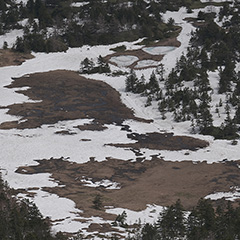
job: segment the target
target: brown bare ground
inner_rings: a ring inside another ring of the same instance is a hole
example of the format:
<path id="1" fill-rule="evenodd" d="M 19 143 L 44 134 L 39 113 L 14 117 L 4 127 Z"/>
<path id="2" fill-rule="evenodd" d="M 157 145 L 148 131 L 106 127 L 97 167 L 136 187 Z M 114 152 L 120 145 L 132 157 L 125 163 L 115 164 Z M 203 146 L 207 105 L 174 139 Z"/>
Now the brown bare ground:
<path id="1" fill-rule="evenodd" d="M 0 67 L 10 66 L 15 65 L 20 65 L 27 60 L 30 59 L 34 58 L 34 56 L 30 54 L 26 53 L 21 53 L 13 51 L 9 49 L 0 49 Z"/>
<path id="2" fill-rule="evenodd" d="M 79 209 L 84 210 L 83 217 L 100 216 L 106 219 L 113 220 L 115 217 L 100 210 L 94 210 L 92 202 L 97 193 L 103 195 L 103 202 L 104 206 L 110 206 L 126 208 L 134 210 L 141 210 L 146 208 L 146 204 L 156 204 L 166 206 L 175 203 L 177 199 L 181 199 L 183 206 L 187 209 L 191 209 L 196 204 L 199 199 L 211 193 L 225 191 L 230 191 L 231 187 L 240 185 L 240 170 L 238 167 L 239 161 L 208 164 L 205 162 L 194 162 L 188 161 L 176 162 L 166 161 L 153 156 L 152 160 L 132 162 L 115 159 L 110 159 L 100 162 L 94 161 L 93 159 L 83 164 L 72 163 L 62 159 L 38 160 L 39 165 L 18 168 L 17 172 L 23 174 L 51 173 L 54 180 L 55 180 L 66 187 L 45 188 L 44 190 L 54 193 L 60 196 L 72 199 L 76 204 Z M 93 182 L 99 181 L 103 179 L 107 179 L 120 184 L 121 189 L 117 190 L 108 190 L 103 187 L 92 188 L 84 186 L 84 183 L 80 180 L 84 178 L 91 178 Z"/>
<path id="3" fill-rule="evenodd" d="M 187 136 L 174 136 L 173 133 L 162 133 L 152 132 L 154 133 L 138 134 L 134 133 L 126 135 L 131 139 L 136 140 L 138 141 L 136 143 L 114 144 L 108 144 L 108 145 L 117 147 L 138 149 L 143 148 L 162 150 L 181 150 L 183 149 L 196 150 L 199 148 L 203 148 L 208 147 L 209 143 L 203 140 L 202 140 Z"/>
<path id="4" fill-rule="evenodd" d="M 26 95 L 33 100 L 42 100 L 39 102 L 31 103 L 13 104 L 4 108 L 9 108 L 8 114 L 19 116 L 21 116 L 24 121 L 19 123 L 17 121 L 1 123 L 0 128 L 5 129 L 17 128 L 19 129 L 40 127 L 43 124 L 53 124 L 63 120 L 71 120 L 85 118 L 95 119 L 93 125 L 100 130 L 102 124 L 116 123 L 120 123 L 125 119 L 133 119 L 141 121 L 152 122 L 148 120 L 140 119 L 134 116 L 132 111 L 121 102 L 119 93 L 109 85 L 103 82 L 85 78 L 81 76 L 76 72 L 70 71 L 59 70 L 43 73 L 38 73 L 27 76 L 24 76 L 16 79 L 7 87 L 12 88 L 23 87 L 27 86 L 31 88 L 24 90 L 20 90 L 16 92 Z"/>

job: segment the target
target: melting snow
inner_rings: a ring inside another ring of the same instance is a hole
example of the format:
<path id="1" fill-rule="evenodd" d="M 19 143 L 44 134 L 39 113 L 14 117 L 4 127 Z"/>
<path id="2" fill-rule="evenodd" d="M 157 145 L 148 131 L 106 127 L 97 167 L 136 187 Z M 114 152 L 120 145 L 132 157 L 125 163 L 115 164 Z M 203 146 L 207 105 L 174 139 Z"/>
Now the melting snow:
<path id="1" fill-rule="evenodd" d="M 8 181 L 10 186 L 14 188 L 45 187 L 53 187 L 59 185 L 51 180 L 50 174 L 25 175 L 14 172 L 20 166 L 37 164 L 33 159 L 43 159 L 69 157 L 69 161 L 81 163 L 87 162 L 92 156 L 99 162 L 108 157 L 136 160 L 135 154 L 128 149 L 111 147 L 104 145 L 110 143 L 120 143 L 135 142 L 127 138 L 127 131 L 121 131 L 121 127 L 113 124 L 107 125 L 107 129 L 99 132 L 89 131 L 82 131 L 73 127 L 92 121 L 88 119 L 81 119 L 72 121 L 63 121 L 53 125 L 44 125 L 40 128 L 19 130 L 20 129 L 0 130 L 0 140 L 1 146 L 0 159 L 4 179 Z M 129 49 L 141 48 L 134 43 L 123 42 L 109 46 L 84 46 L 80 48 L 71 48 L 65 53 L 36 53 L 34 59 L 28 60 L 19 66 L 4 67 L 0 69 L 0 106 L 6 106 L 11 104 L 32 101 L 25 96 L 17 93 L 15 89 L 10 89 L 3 87 L 12 83 L 12 77 L 18 77 L 22 75 L 59 69 L 64 69 L 78 71 L 80 63 L 86 56 L 96 60 L 99 55 L 105 56 L 112 53 L 110 49 L 123 44 Z M 145 98 L 135 94 L 125 92 L 125 76 L 113 77 L 97 74 L 93 74 L 90 78 L 104 81 L 120 92 L 122 101 L 135 112 L 135 116 L 155 120 L 150 124 L 129 120 L 123 123 L 128 125 L 133 132 L 143 133 L 165 131 L 172 131 L 177 135 L 186 135 L 193 136 L 189 132 L 190 122 L 174 123 L 169 116 L 166 120 L 162 120 L 156 103 L 149 107 L 145 107 Z M 182 160 L 216 162 L 226 159 L 231 160 L 240 160 L 239 143 L 234 147 L 229 140 L 214 140 L 209 136 L 196 135 L 194 136 L 209 141 L 209 147 L 195 151 L 188 151 L 189 155 L 185 155 L 186 151 L 164 151 L 139 149 L 146 159 L 151 159 L 151 155 L 160 155 L 167 160 L 178 161 Z M 56 230 L 67 231 L 75 231 L 88 225 L 73 220 L 82 212 L 76 209 L 74 203 L 67 199 L 63 199 L 39 190 L 33 199 L 45 216 L 50 214 L 52 218 L 57 219 L 64 218 L 62 222 L 58 221 L 54 227 Z M 166 21 L 171 17 L 183 28 L 177 39 L 182 43 L 180 47 L 166 53 L 162 61 L 167 75 L 178 59 L 182 53 L 186 53 L 187 48 L 191 35 L 191 31 L 195 29 L 191 24 L 182 20 L 186 17 L 196 17 L 200 10 L 194 10 L 192 14 L 187 14 L 186 8 L 182 8 L 177 12 L 167 12 L 162 16 Z M 135 222 L 140 218 L 144 221 L 155 220 L 158 212 L 163 208 L 159 206 L 148 206 L 146 210 L 139 212 L 126 210 L 129 222 Z M 22 36 L 22 30 L 15 30 L 0 37 L 0 48 L 6 40 L 11 48 L 17 36 Z M 121 56 L 110 59 L 119 66 L 124 67 L 130 65 L 139 59 L 134 56 Z M 0 122 L 22 120 L 16 116 L 9 116 L 6 109 L 0 109 Z M 78 134 L 62 136 L 54 133 L 63 129 L 72 130 Z M 138 76 L 145 75 L 148 79 L 153 69 L 135 71 Z M 121 214 L 124 209 L 107 209 L 115 214 Z M 88 222 L 105 222 L 101 219 L 92 217 Z M 211 80 L 218 77 L 213 73 L 209 73 Z M 66 203 L 65 211 L 57 211 Z M 92 141 L 80 141 L 83 137 Z M 115 66 L 110 66 L 114 70 L 120 70 Z M 48 205 L 50 202 L 54 202 L 54 206 Z M 98 185 L 107 183 L 99 181 Z M 56 208 L 50 211 L 49 207 Z"/>
<path id="2" fill-rule="evenodd" d="M 121 188 L 119 183 L 110 181 L 111 180 L 105 179 L 104 179 L 100 181 L 92 182 L 94 181 L 90 178 L 86 178 L 88 179 L 81 179 L 81 182 L 85 183 L 84 186 L 97 188 L 98 187 L 104 187 L 106 189 L 112 190 L 116 189 L 120 189 Z"/>
<path id="3" fill-rule="evenodd" d="M 240 198 L 240 188 L 236 187 L 235 187 L 232 192 L 219 192 L 207 195 L 205 198 L 207 199 L 216 200 L 224 198 L 227 200 L 231 201 L 235 201 L 235 200 Z"/>

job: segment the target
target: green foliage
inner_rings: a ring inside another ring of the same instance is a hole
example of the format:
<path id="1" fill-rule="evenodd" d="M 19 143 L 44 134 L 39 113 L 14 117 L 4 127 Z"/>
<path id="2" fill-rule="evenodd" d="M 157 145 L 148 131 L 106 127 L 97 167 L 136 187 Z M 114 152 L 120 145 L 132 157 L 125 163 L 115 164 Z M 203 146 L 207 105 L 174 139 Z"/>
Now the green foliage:
<path id="1" fill-rule="evenodd" d="M 110 73 L 111 71 L 109 66 L 107 62 L 103 59 L 101 55 L 98 58 L 97 65 L 95 66 L 94 62 L 91 60 L 87 58 L 86 58 L 82 61 L 80 65 L 80 70 L 78 71 L 82 74 L 86 74 L 103 73 Z"/>

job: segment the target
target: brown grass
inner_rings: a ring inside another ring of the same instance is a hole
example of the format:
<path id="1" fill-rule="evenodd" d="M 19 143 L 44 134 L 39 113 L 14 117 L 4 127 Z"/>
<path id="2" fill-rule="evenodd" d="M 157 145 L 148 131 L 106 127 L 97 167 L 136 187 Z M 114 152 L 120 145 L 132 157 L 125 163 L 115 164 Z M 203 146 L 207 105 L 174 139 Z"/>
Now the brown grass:
<path id="1" fill-rule="evenodd" d="M 194 206 L 200 198 L 214 192 L 226 191 L 230 191 L 231 186 L 240 186 L 240 170 L 238 166 L 239 161 L 231 162 L 208 164 L 205 162 L 194 163 L 190 161 L 177 162 L 165 161 L 154 156 L 153 159 L 148 161 L 140 161 L 134 162 L 115 159 L 108 159 L 101 162 L 97 162 L 92 159 L 86 163 L 80 164 L 69 162 L 62 159 L 39 160 L 37 166 L 21 167 L 16 172 L 24 174 L 51 173 L 54 180 L 55 180 L 66 187 L 45 188 L 44 190 L 54 193 L 60 196 L 72 199 L 76 204 L 78 208 L 84 210 L 83 216 L 87 217 L 94 216 L 100 216 L 106 219 L 113 220 L 115 217 L 100 210 L 94 210 L 92 202 L 97 193 L 103 195 L 103 202 L 104 206 L 112 206 L 126 208 L 139 211 L 146 208 L 146 204 L 156 204 L 166 206 L 175 203 L 177 199 L 181 199 L 182 204 L 186 209 L 190 209 Z M 92 178 L 93 182 L 106 179 L 119 183 L 122 188 L 118 190 L 108 190 L 103 187 L 93 188 L 84 186 L 82 181 L 83 177 Z"/>
<path id="2" fill-rule="evenodd" d="M 20 65 L 27 60 L 30 59 L 34 58 L 34 56 L 30 54 L 26 53 L 21 53 L 13 51 L 9 49 L 0 49 L 0 67 L 10 66 L 15 65 Z"/>
<path id="3" fill-rule="evenodd" d="M 124 119 L 133 119 L 141 121 L 149 122 L 148 120 L 140 119 L 134 116 L 132 111 L 123 104 L 120 99 L 120 95 L 117 91 L 107 84 L 103 82 L 85 78 L 81 76 L 76 72 L 59 70 L 50 72 L 33 74 L 29 76 L 24 76 L 16 79 L 7 87 L 12 88 L 28 86 L 31 87 L 27 90 L 22 90 L 17 92 L 25 95 L 34 100 L 41 100 L 41 102 L 16 104 L 14 104 L 6 107 L 9 108 L 8 114 L 19 116 L 25 121 L 20 123 L 16 121 L 1 123 L 0 128 L 3 129 L 17 128 L 19 129 L 39 127 L 44 124 L 53 124 L 63 120 L 71 120 L 85 118 L 95 119 L 92 128 L 103 129 L 105 128 L 99 125 L 106 124 L 115 122 L 120 124 Z M 90 126 L 79 126 L 79 128 L 91 128 Z"/>

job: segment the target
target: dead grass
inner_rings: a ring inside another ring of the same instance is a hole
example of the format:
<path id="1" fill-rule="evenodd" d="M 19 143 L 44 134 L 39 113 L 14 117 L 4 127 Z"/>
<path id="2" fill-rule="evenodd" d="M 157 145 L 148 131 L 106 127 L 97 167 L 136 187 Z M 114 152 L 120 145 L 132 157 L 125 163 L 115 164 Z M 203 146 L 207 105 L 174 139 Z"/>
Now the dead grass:
<path id="1" fill-rule="evenodd" d="M 120 99 L 120 95 L 117 91 L 107 84 L 103 82 L 85 78 L 81 76 L 76 72 L 59 70 L 50 72 L 33 74 L 29 76 L 24 76 L 16 79 L 7 87 L 13 88 L 29 86 L 30 88 L 26 90 L 20 90 L 17 92 L 23 94 L 34 100 L 42 100 L 34 103 L 29 103 L 13 104 L 4 108 L 9 108 L 8 114 L 22 117 L 20 122 L 15 121 L 2 123 L 0 126 L 1 129 L 7 129 L 16 128 L 20 129 L 29 128 L 34 128 L 39 127 L 44 124 L 53 124 L 59 121 L 79 119 L 84 118 L 95 119 L 92 127 L 86 125 L 84 126 L 75 126 L 81 128 L 88 128 L 99 130 L 104 129 L 103 124 L 109 124 L 114 122 L 119 124 L 126 119 L 133 119 L 141 121 L 149 122 L 148 120 L 140 119 L 134 116 L 132 111 L 123 104 Z"/>
<path id="2" fill-rule="evenodd" d="M 134 162 L 115 159 L 108 159 L 101 162 L 97 162 L 93 160 L 83 164 L 72 163 L 61 159 L 39 160 L 37 166 L 22 167 L 18 168 L 17 172 L 23 174 L 51 173 L 54 180 L 66 187 L 45 188 L 44 190 L 54 193 L 62 197 L 66 197 L 72 199 L 76 204 L 79 209 L 84 210 L 83 217 L 100 216 L 106 219 L 114 220 L 115 217 L 100 210 L 94 210 L 92 201 L 97 194 L 103 195 L 103 202 L 104 206 L 110 206 L 126 208 L 139 211 L 146 208 L 146 204 L 156 204 L 166 206 L 175 203 L 177 199 L 181 199 L 182 204 L 186 209 L 190 209 L 194 206 L 200 198 L 214 192 L 226 191 L 230 191 L 231 187 L 240 185 L 240 170 L 238 167 L 239 161 L 231 162 L 207 164 L 206 162 L 202 162 L 194 163 L 189 161 L 177 162 L 165 161 L 154 156 L 151 161 L 140 161 Z M 93 188 L 84 186 L 84 183 L 80 181 L 84 178 L 92 178 L 93 182 L 106 179 L 119 183 L 122 188 L 118 190 L 108 190 L 103 187 Z"/>
<path id="3" fill-rule="evenodd" d="M 138 134 L 136 133 L 128 134 L 128 137 L 133 140 L 134 140 L 138 141 L 136 143 L 114 144 L 108 144 L 108 145 L 117 147 L 139 149 L 144 148 L 162 150 L 176 150 L 174 151 L 185 149 L 192 150 L 196 150 L 199 148 L 203 148 L 208 147 L 209 143 L 203 140 L 197 139 L 192 137 L 184 136 L 174 136 L 173 133 L 162 133 L 152 132 L 154 133 Z"/>
<path id="4" fill-rule="evenodd" d="M 20 65 L 27 60 L 30 59 L 34 58 L 34 56 L 30 54 L 26 53 L 21 53 L 13 51 L 9 49 L 0 49 L 0 67 L 10 66 L 15 65 Z"/>

